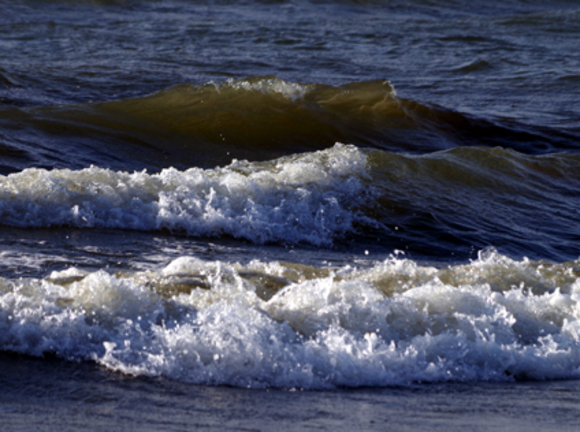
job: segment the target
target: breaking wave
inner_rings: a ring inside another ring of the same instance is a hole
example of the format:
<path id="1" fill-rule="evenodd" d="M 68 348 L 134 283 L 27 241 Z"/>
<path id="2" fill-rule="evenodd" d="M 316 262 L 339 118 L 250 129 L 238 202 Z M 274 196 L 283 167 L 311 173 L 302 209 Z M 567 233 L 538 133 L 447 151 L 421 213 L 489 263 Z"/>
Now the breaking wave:
<path id="1" fill-rule="evenodd" d="M 73 268 L 51 274 L 44 279 L 0 279 L 0 349 L 31 355 L 53 354 L 66 359 L 91 360 L 115 370 L 134 375 L 163 376 L 190 383 L 228 385 L 259 388 L 268 387 L 313 389 L 339 387 L 406 385 L 417 382 L 538 380 L 580 377 L 580 287 L 577 261 L 563 264 L 513 260 L 487 249 L 472 263 L 441 268 L 423 266 L 400 255 L 364 268 L 347 266 L 333 269 L 279 262 L 253 261 L 246 265 L 206 261 L 184 256 L 157 271 L 108 273 L 103 270 L 91 273 Z"/>

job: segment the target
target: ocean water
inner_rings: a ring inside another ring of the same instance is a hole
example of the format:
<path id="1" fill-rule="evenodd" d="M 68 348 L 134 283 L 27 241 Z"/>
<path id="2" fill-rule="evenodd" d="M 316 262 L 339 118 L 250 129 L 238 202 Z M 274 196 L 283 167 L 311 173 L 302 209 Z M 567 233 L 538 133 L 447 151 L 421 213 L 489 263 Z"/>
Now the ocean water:
<path id="1" fill-rule="evenodd" d="M 229 1 L 159 0 L 0 0 L 0 375 L 0 416 L 3 430 L 162 430 L 299 428 L 385 430 L 577 430 L 580 422 L 580 167 L 580 3 L 572 0 Z"/>

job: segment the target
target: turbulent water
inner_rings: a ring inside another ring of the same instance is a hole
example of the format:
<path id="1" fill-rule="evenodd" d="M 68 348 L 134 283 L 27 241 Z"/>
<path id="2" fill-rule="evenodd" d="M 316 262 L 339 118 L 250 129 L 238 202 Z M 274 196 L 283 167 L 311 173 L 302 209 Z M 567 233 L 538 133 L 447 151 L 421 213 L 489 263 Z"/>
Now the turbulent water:
<path id="1" fill-rule="evenodd" d="M 380 387 L 421 383 L 580 379 L 580 111 L 578 107 L 580 8 L 576 1 L 261 1 L 26 1 L 0 1 L 0 348 L 2 352 L 94 363 L 129 375 L 163 377 L 187 383 L 262 388 Z"/>

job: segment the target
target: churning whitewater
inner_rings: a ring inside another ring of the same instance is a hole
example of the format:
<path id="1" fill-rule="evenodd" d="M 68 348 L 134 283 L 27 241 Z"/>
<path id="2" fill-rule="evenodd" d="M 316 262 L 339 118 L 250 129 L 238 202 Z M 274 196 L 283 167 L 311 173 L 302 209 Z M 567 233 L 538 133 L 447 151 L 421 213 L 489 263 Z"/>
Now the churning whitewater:
<path id="1" fill-rule="evenodd" d="M 197 384 L 218 384 L 259 388 L 268 387 L 312 389 L 367 386 L 406 385 L 419 382 L 578 378 L 580 374 L 580 298 L 579 261 L 565 264 L 513 260 L 487 249 L 473 262 L 444 269 L 419 265 L 400 254 L 366 267 L 323 268 L 279 262 L 252 261 L 245 266 L 182 256 L 157 271 L 107 273 L 102 270 L 91 273 L 75 268 L 54 272 L 44 279 L 0 279 L 0 349 L 37 356 L 51 354 L 70 360 L 92 360 L 113 370 L 135 375 L 160 376 Z"/>
<path id="2" fill-rule="evenodd" d="M 244 161 L 235 161 L 223 168 L 207 169 L 194 168 L 184 171 L 166 169 L 157 174 L 116 172 L 96 167 L 75 171 L 67 170 L 48 170 L 32 168 L 0 178 L 0 218 L 4 224 L 20 227 L 43 227 L 66 226 L 85 228 L 100 227 L 148 231 L 165 229 L 174 232 L 184 232 L 192 236 L 214 236 L 227 235 L 260 243 L 278 241 L 293 243 L 305 242 L 316 245 L 330 245 L 334 236 L 352 231 L 354 222 L 362 222 L 367 219 L 357 211 L 357 205 L 373 197 L 372 187 L 365 187 L 364 180 L 368 178 L 366 156 L 353 146 L 338 144 L 328 150 L 285 158 L 268 163 L 252 163 Z"/>

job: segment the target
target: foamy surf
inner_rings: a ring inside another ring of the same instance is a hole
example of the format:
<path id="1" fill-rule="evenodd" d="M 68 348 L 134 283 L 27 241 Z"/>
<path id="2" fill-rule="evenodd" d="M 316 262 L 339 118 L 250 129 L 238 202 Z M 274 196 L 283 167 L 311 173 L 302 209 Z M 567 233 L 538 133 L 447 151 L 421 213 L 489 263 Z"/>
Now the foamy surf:
<path id="1" fill-rule="evenodd" d="M 424 266 L 400 256 L 375 263 L 368 268 L 345 267 L 330 269 L 278 262 L 253 261 L 246 265 L 183 257 L 156 271 L 108 273 L 104 271 L 88 272 L 73 268 L 51 274 L 44 279 L 0 280 L 0 350 L 39 356 L 50 353 L 66 359 L 94 361 L 116 371 L 134 375 L 161 376 L 189 383 L 263 388 L 268 387 L 314 389 L 340 387 L 407 385 L 418 382 L 507 381 L 521 378 L 538 380 L 580 378 L 580 284 L 576 269 L 579 263 L 559 264 L 512 260 L 490 249 L 469 264 L 440 268 Z M 511 279 L 496 276 L 503 273 L 511 275 Z"/>
<path id="2" fill-rule="evenodd" d="M 163 230 L 186 233 L 192 236 L 214 236 L 227 235 L 260 243 L 278 241 L 292 243 L 304 242 L 316 245 L 330 245 L 335 236 L 352 232 L 356 223 L 368 220 L 357 211 L 357 206 L 373 195 L 373 189 L 363 184 L 368 177 L 366 155 L 354 146 L 337 144 L 330 149 L 261 163 L 236 161 L 225 167 L 212 169 L 193 168 L 183 171 L 172 168 L 164 170 L 157 174 L 150 174 L 145 171 L 129 173 L 94 167 L 78 170 L 48 170 L 32 168 L 0 178 L 0 223 L 18 227 L 45 227 L 64 226 L 86 228 L 97 227 L 148 231 Z"/>

